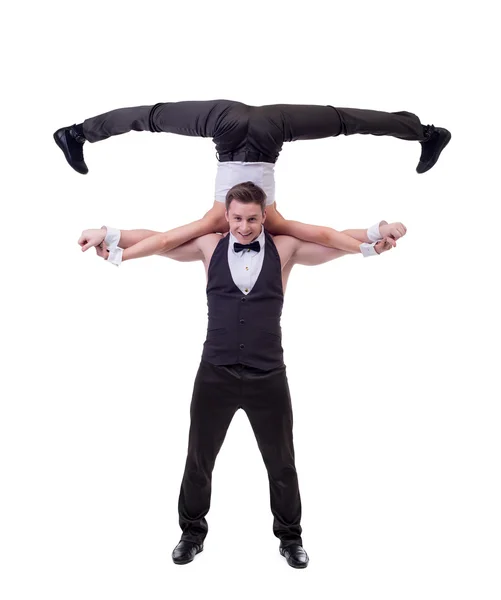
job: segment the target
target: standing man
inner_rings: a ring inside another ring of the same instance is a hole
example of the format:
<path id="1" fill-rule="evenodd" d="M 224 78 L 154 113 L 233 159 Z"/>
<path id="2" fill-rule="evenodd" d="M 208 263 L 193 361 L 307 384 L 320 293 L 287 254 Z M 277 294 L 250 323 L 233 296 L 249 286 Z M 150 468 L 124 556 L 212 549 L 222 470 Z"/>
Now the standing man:
<path id="1" fill-rule="evenodd" d="M 273 239 L 263 226 L 266 218 L 266 196 L 260 188 L 249 182 L 233 187 L 228 193 L 226 202 L 229 236 L 210 234 L 193 240 L 164 254 L 171 258 L 182 261 L 203 260 L 207 275 L 208 329 L 200 366 L 195 381 L 190 411 L 191 419 L 186 464 L 179 497 L 179 523 L 183 533 L 171 556 L 176 564 L 188 564 L 201 551 L 208 531 L 206 516 L 210 507 L 212 472 L 231 420 L 238 409 L 242 408 L 248 416 L 268 472 L 274 533 L 280 540 L 279 550 L 292 568 L 306 568 L 309 560 L 302 543 L 301 503 L 295 464 L 292 407 L 283 357 L 280 320 L 287 279 L 294 264 L 316 265 L 342 256 L 345 252 L 283 236 Z M 368 230 L 351 230 L 350 234 L 378 253 L 390 249 L 405 232 L 404 225 L 397 223 L 389 226 L 388 238 L 371 244 Z M 137 241 L 138 232 L 108 230 L 107 242 L 113 235 L 123 248 Z M 88 246 L 91 235 L 85 231 L 79 241 L 81 246 Z M 107 257 L 109 252 L 101 245 L 96 248 L 100 256 Z M 245 530 L 245 518 L 235 526 Z M 377 226 L 370 229 L 376 237 Z"/>

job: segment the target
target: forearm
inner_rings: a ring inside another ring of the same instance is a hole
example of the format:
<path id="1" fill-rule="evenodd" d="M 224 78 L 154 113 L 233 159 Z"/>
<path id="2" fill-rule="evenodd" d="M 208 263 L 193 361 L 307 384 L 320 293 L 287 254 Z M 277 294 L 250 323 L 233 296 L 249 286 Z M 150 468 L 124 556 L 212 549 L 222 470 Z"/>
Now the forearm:
<path id="1" fill-rule="evenodd" d="M 333 260 L 347 254 L 352 254 L 352 252 L 329 247 L 324 244 L 306 243 L 296 239 L 296 246 L 293 257 L 293 262 L 312 266 Z M 375 245 L 381 238 L 380 225 L 386 223 L 384 220 L 379 223 L 372 226 L 368 229 L 362 229 L 344 230 L 341 234 L 349 234 L 350 239 L 355 240 L 360 252 L 365 256 L 370 256 L 387 250 L 385 241 L 381 247 L 381 242 L 379 242 L 379 251 Z"/>
<path id="2" fill-rule="evenodd" d="M 367 229 L 350 229 L 348 230 L 344 230 L 340 233 L 342 233 L 351 237 L 363 243 L 368 243 L 371 241 L 368 237 L 367 233 Z"/>
<path id="3" fill-rule="evenodd" d="M 299 264 L 309 266 L 313 266 L 320 265 L 338 258 L 345 256 L 352 254 L 351 253 L 336 249 L 326 247 L 318 244 L 303 242 L 298 250 L 291 258 L 291 264 Z"/>
<path id="4" fill-rule="evenodd" d="M 122 234 L 120 241 L 119 246 L 124 249 L 122 257 L 122 261 L 144 257 L 161 254 L 165 251 L 165 233 L 153 232 L 143 235 L 138 234 L 130 236 L 127 234 L 134 234 L 134 231 L 122 232 L 128 235 L 125 236 L 126 244 L 130 239 L 131 243 L 135 238 L 137 241 L 122 247 L 122 238 L 124 237 Z"/>
<path id="5" fill-rule="evenodd" d="M 345 232 L 340 232 L 331 228 L 327 227 L 305 224 L 300 222 L 287 220 L 282 232 L 305 241 L 318 244 L 334 249 L 341 250 L 348 253 L 360 253 L 360 241 L 355 237 L 350 235 Z"/>
<path id="6" fill-rule="evenodd" d="M 137 244 L 143 240 L 153 236 L 159 234 L 160 232 L 150 230 L 140 229 L 133 230 L 120 230 L 120 236 L 119 247 L 125 249 L 129 248 L 134 245 Z"/>

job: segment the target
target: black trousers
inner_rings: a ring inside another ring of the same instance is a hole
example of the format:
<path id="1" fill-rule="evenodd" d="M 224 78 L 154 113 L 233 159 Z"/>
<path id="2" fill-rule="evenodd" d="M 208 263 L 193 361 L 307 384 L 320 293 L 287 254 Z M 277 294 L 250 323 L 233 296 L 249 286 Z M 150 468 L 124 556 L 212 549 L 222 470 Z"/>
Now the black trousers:
<path id="1" fill-rule="evenodd" d="M 191 415 L 187 460 L 179 497 L 179 521 L 182 531 L 181 539 L 201 544 L 207 534 L 208 526 L 205 517 L 210 507 L 212 473 L 218 453 L 223 443 L 229 425 L 236 411 L 241 408 L 246 412 L 252 427 L 268 473 L 274 534 L 286 545 L 301 543 L 301 504 L 295 462 L 293 442 L 293 418 L 285 366 L 268 372 L 242 365 L 216 366 L 202 360 L 196 377 L 190 411 Z M 239 536 L 246 529 L 245 514 L 241 523 L 234 523 Z"/>
<path id="2" fill-rule="evenodd" d="M 323 138 L 340 135 L 365 134 L 380 136 L 391 136 L 406 140 L 423 141 L 425 137 L 423 127 L 418 117 L 410 112 L 389 112 L 348 108 L 335 108 L 331 106 L 282 104 L 263 106 L 249 106 L 242 103 L 226 100 L 186 101 L 117 109 L 86 120 L 83 124 L 84 135 L 88 141 L 95 142 L 131 131 L 167 132 L 181 135 L 213 138 L 219 161 L 276 162 L 284 142 Z"/>

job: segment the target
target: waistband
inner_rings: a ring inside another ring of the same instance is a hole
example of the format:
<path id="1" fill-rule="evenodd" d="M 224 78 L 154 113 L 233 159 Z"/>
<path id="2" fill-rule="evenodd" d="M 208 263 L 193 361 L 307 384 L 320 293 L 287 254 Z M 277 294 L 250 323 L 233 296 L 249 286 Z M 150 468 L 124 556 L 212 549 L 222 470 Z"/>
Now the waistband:
<path id="1" fill-rule="evenodd" d="M 274 164 L 276 162 L 276 158 L 270 156 L 259 152 L 251 151 L 239 151 L 237 152 L 228 152 L 221 154 L 216 152 L 216 156 L 219 162 L 261 162 Z"/>
<path id="2" fill-rule="evenodd" d="M 281 373 L 286 372 L 286 368 L 285 364 L 275 367 L 271 369 L 265 370 L 242 363 L 223 365 L 216 365 L 202 358 L 200 367 L 205 367 L 220 373 L 222 372 L 233 376 L 239 379 L 244 378 L 250 379 L 255 378 L 263 378 Z"/>

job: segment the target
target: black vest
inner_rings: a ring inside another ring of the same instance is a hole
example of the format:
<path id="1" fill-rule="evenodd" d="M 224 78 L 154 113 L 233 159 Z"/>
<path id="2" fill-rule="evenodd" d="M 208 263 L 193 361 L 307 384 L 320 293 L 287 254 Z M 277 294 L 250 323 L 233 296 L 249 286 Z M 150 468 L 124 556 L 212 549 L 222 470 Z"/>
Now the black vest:
<path id="1" fill-rule="evenodd" d="M 270 235 L 265 230 L 265 255 L 261 271 L 255 284 L 247 295 L 243 294 L 233 281 L 228 260 L 229 234 L 218 243 L 211 259 L 208 271 L 207 296 L 208 304 L 208 327 L 207 338 L 204 344 L 202 359 L 215 365 L 225 365 L 242 364 L 264 370 L 268 370 L 283 366 L 283 350 L 281 344 L 281 328 L 280 324 L 283 302 L 281 263 L 277 249 Z"/>

